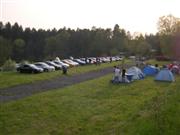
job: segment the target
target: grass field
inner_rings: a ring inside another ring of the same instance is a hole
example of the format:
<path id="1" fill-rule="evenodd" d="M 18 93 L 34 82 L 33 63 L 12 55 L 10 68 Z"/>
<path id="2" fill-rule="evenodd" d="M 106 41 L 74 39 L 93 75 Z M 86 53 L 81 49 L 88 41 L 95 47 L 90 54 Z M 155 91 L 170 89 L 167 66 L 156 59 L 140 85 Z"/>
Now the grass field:
<path id="1" fill-rule="evenodd" d="M 3 135 L 178 135 L 180 132 L 180 116 L 179 118 L 180 110 L 180 76 L 176 76 L 176 82 L 172 83 L 155 82 L 152 77 L 149 77 L 144 80 L 136 81 L 131 84 L 126 84 L 114 85 L 109 82 L 113 75 L 108 75 L 103 77 L 68 87 L 35 95 L 21 100 L 3 104 L 0 104 L 0 134 Z"/>
<path id="2" fill-rule="evenodd" d="M 166 65 L 171 63 L 171 61 L 158 61 L 154 59 L 149 59 L 151 60 L 147 60 L 146 63 L 154 65 L 157 64 L 160 66 Z"/>
<path id="3" fill-rule="evenodd" d="M 52 72 L 37 74 L 21 74 L 17 72 L 0 72 L 0 88 L 4 88 L 21 84 L 30 83 L 41 80 L 45 80 L 54 78 L 55 77 L 60 76 L 62 75 L 62 71 L 54 71 L 56 72 Z M 101 66 L 91 65 L 82 66 L 71 68 L 68 71 L 68 75 L 70 75 L 82 73 L 95 70 L 102 69 L 108 67 L 113 67 L 114 65 L 121 64 L 121 61 L 117 61 L 119 62 L 106 63 L 99 65 Z M 124 61 L 127 63 L 132 63 L 128 60 Z"/>

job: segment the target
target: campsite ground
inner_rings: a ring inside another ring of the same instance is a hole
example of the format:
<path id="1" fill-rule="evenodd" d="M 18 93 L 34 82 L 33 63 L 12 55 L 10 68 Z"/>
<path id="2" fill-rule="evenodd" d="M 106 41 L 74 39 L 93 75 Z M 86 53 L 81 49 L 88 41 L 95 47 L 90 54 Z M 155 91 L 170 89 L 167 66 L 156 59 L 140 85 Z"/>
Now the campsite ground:
<path id="1" fill-rule="evenodd" d="M 168 135 L 178 135 L 179 131 L 180 120 L 179 116 L 180 110 L 180 103 L 179 99 L 180 95 L 180 76 L 176 76 L 176 81 L 172 83 L 156 82 L 154 81 L 153 77 L 148 77 L 144 80 L 136 81 L 130 84 L 124 84 L 114 85 L 109 82 L 112 78 L 112 74 L 110 74 L 99 78 L 63 88 L 34 95 L 30 97 L 16 101 L 0 104 L 0 133 L 3 135 L 11 134 L 26 135 L 62 134 L 67 135 L 93 135 L 107 135 L 112 134 L 137 135 L 135 134 L 144 135 L 161 135 L 159 134 Z"/>
<path id="2" fill-rule="evenodd" d="M 62 76 L 61 71 L 54 71 L 56 72 L 51 72 L 39 74 L 22 74 L 15 72 L 0 72 L 0 89 L 5 88 L 22 84 L 32 83 L 38 81 L 46 80 L 61 76 Z M 71 75 L 83 73 L 96 70 L 102 69 L 108 67 L 114 67 L 112 66 L 121 64 L 121 61 L 117 61 L 119 62 L 105 63 L 101 64 L 101 66 L 92 65 L 82 66 L 77 67 L 69 69 L 68 71 L 68 75 Z M 161 62 L 162 61 L 150 60 L 149 60 L 145 62 L 152 64 L 156 64 L 158 63 L 160 65 L 168 64 L 170 62 L 165 61 Z M 130 60 L 125 60 L 125 63 L 128 64 L 132 64 L 132 61 Z"/>
<path id="3" fill-rule="evenodd" d="M 25 135 L 23 134 L 30 135 L 58 134 L 71 135 L 76 134 L 89 135 L 105 135 L 114 134 L 137 135 L 135 134 L 144 135 L 157 135 L 161 134 L 166 135 L 178 135 L 179 131 L 180 117 L 178 117 L 180 112 L 180 104 L 179 100 L 180 92 L 179 90 L 180 86 L 180 76 L 176 77 L 176 82 L 172 83 L 156 82 L 150 77 L 140 81 L 136 81 L 131 84 L 122 84 L 116 85 L 109 83 L 109 81 L 113 75 L 108 75 L 103 77 L 64 88 L 35 95 L 22 100 L 1 104 L 0 123 L 0 130 L 2 135 L 12 134 Z"/>

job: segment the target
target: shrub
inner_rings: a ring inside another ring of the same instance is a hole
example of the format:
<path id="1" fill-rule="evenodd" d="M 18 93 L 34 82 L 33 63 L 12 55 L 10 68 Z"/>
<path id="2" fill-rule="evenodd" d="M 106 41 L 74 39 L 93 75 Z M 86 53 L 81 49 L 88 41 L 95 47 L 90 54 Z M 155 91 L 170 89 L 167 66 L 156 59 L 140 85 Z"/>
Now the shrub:
<path id="1" fill-rule="evenodd" d="M 4 64 L 2 67 L 2 71 L 14 71 L 16 68 L 16 62 L 10 59 L 8 59 Z"/>
<path id="2" fill-rule="evenodd" d="M 23 60 L 19 63 L 23 65 L 24 64 L 29 64 L 30 62 L 26 60 Z"/>

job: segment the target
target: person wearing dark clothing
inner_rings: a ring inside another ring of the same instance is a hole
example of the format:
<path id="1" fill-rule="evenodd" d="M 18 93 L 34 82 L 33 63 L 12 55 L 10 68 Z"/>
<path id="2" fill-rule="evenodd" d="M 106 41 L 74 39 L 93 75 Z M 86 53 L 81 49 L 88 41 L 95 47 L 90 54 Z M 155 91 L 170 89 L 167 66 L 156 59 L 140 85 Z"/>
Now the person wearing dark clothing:
<path id="1" fill-rule="evenodd" d="M 100 58 L 97 57 L 96 60 L 96 65 L 100 65 Z"/>
<path id="2" fill-rule="evenodd" d="M 126 70 L 124 68 L 122 71 L 122 82 L 125 82 L 125 76 Z"/>
<path id="3" fill-rule="evenodd" d="M 112 61 L 112 57 L 110 57 L 110 64 Z"/>
<path id="4" fill-rule="evenodd" d="M 62 65 L 62 69 L 63 73 L 62 71 L 63 74 L 67 74 L 67 67 L 63 66 Z"/>
<path id="5" fill-rule="evenodd" d="M 88 58 L 86 56 L 85 61 L 87 65 L 88 63 Z"/>
<path id="6" fill-rule="evenodd" d="M 159 64 L 155 64 L 156 72 L 157 74 L 160 70 L 160 69 L 158 65 Z"/>
<path id="7" fill-rule="evenodd" d="M 124 68 L 122 71 L 122 77 L 125 77 L 126 70 Z"/>
<path id="8" fill-rule="evenodd" d="M 98 58 L 96 56 L 96 65 L 98 65 Z"/>
<path id="9" fill-rule="evenodd" d="M 92 60 L 90 59 L 89 59 L 89 63 L 90 65 Z"/>

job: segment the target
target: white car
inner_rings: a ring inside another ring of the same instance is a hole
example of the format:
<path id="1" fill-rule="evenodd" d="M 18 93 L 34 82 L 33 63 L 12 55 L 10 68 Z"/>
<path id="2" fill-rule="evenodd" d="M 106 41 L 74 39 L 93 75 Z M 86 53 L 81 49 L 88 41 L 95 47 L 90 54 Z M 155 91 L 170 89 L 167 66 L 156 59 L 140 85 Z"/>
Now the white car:
<path id="1" fill-rule="evenodd" d="M 79 64 L 78 63 L 73 61 L 69 59 L 66 59 L 62 61 L 70 65 L 71 66 L 78 66 Z"/>
<path id="2" fill-rule="evenodd" d="M 45 69 L 43 70 L 47 72 L 51 71 L 55 71 L 55 67 L 51 66 L 50 66 L 47 64 L 43 62 L 38 62 L 33 65 L 35 65 L 40 68 L 41 68 Z"/>
<path id="3" fill-rule="evenodd" d="M 67 68 L 71 66 L 70 65 L 59 60 L 55 60 L 52 62 L 56 62 L 55 63 L 65 67 Z"/>

